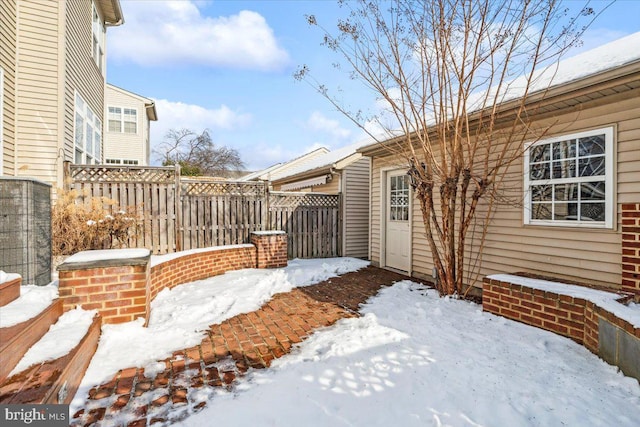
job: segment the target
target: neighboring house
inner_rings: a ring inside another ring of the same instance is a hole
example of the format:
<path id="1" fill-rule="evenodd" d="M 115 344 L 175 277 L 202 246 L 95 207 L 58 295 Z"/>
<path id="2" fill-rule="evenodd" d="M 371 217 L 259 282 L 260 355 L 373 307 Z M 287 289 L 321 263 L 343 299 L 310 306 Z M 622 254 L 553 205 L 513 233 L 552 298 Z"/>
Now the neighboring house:
<path id="1" fill-rule="evenodd" d="M 148 166 L 150 162 L 150 121 L 157 121 L 157 114 L 154 101 L 110 84 L 107 84 L 105 98 L 105 116 L 103 158 L 103 163 L 110 165 L 133 165 Z"/>
<path id="2" fill-rule="evenodd" d="M 370 159 L 363 156 L 355 150 L 363 144 L 352 145 L 333 151 L 328 152 L 307 162 L 291 167 L 276 178 L 271 180 L 271 185 L 274 191 L 295 191 L 312 192 L 328 194 L 342 194 L 342 255 L 361 258 L 368 258 L 369 212 Z"/>
<path id="3" fill-rule="evenodd" d="M 640 216 L 631 211 L 640 205 L 640 32 L 561 62 L 551 86 L 531 93 L 527 101 L 529 111 L 538 111 L 533 117 L 532 128 L 549 128 L 544 140 L 522 147 L 525 154 L 512 167 L 510 178 L 523 201 L 522 205 L 499 205 L 489 227 L 480 267 L 480 276 L 496 273 L 530 272 L 620 289 L 637 280 L 639 272 L 630 257 L 636 254 L 640 233 L 622 232 L 623 215 Z M 393 157 L 378 144 L 372 144 L 358 151 L 372 158 L 371 214 L 370 251 L 373 264 L 401 270 L 418 277 L 431 277 L 433 266 L 431 254 L 425 235 L 420 208 L 413 196 L 407 175 L 408 165 Z M 577 177 L 551 178 L 543 173 L 555 168 L 554 159 L 581 170 Z M 567 144 L 569 151 L 555 150 L 555 143 Z M 503 114 L 509 114 L 509 102 L 500 105 Z M 539 191 L 544 186 L 553 190 L 544 194 Z M 570 194 L 562 190 L 570 187 Z"/>
<path id="4" fill-rule="evenodd" d="M 317 157 L 325 154 L 329 152 L 329 150 L 323 147 L 321 147 L 287 162 L 277 164 L 260 171 L 255 172 L 244 176 L 239 179 L 239 181 L 271 181 L 285 175 L 293 168 L 301 166 L 311 161 Z"/>
<path id="5" fill-rule="evenodd" d="M 55 186 L 61 186 L 63 173 L 63 161 L 92 164 L 101 163 L 103 159 L 103 137 L 106 52 L 106 27 L 120 25 L 124 22 L 119 0 L 1 0 L 0 5 L 0 87 L 2 91 L 2 107 L 0 111 L 0 175 L 33 177 Z"/>

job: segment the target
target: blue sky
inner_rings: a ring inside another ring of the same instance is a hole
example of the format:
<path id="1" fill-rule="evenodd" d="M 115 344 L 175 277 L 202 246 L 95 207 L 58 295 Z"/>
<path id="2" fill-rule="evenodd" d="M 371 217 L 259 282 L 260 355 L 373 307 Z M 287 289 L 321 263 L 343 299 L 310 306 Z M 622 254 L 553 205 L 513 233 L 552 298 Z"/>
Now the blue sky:
<path id="1" fill-rule="evenodd" d="M 363 110 L 375 108 L 375 97 L 360 86 L 338 75 L 331 65 L 338 58 L 321 45 L 322 35 L 318 29 L 309 27 L 304 18 L 304 14 L 313 14 L 328 27 L 347 12 L 331 0 L 195 1 L 120 0 L 126 24 L 107 30 L 107 79 L 109 83 L 156 100 L 159 120 L 151 124 L 151 146 L 160 143 L 168 129 L 188 128 L 198 132 L 209 128 L 216 144 L 237 148 L 248 170 L 256 170 L 293 158 L 320 146 L 335 149 L 363 139 L 364 134 L 305 82 L 296 82 L 292 76 L 299 65 L 307 64 L 316 76 L 331 87 L 343 87 L 345 99 Z M 619 0 L 607 8 L 585 34 L 580 52 L 640 30 L 640 0 Z M 589 5 L 599 12 L 609 1 L 591 1 Z M 581 5 L 585 2 L 569 1 L 569 5 Z"/>

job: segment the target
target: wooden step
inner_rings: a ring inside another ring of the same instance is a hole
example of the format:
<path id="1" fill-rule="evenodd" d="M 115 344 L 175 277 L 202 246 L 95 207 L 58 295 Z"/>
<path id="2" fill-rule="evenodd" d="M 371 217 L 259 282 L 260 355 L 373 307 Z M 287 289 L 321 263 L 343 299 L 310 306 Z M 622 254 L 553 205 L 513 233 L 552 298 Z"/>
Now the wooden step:
<path id="1" fill-rule="evenodd" d="M 8 304 L 16 299 L 20 296 L 21 277 L 16 277 L 16 278 L 0 283 L 0 307 Z"/>
<path id="2" fill-rule="evenodd" d="M 15 374 L 0 385 L 0 404 L 69 404 L 75 395 L 88 366 L 97 348 L 100 335 L 101 321 L 100 316 L 95 316 L 87 332 L 78 345 L 63 357 L 31 367 L 22 372 Z"/>
<path id="3" fill-rule="evenodd" d="M 63 312 L 63 307 L 62 300 L 56 298 L 48 307 L 35 317 L 23 322 L 7 328 L 0 328 L 0 383 L 6 379 L 9 374 L 22 358 L 28 349 L 36 343 L 49 330 L 50 326 L 56 322 Z"/>

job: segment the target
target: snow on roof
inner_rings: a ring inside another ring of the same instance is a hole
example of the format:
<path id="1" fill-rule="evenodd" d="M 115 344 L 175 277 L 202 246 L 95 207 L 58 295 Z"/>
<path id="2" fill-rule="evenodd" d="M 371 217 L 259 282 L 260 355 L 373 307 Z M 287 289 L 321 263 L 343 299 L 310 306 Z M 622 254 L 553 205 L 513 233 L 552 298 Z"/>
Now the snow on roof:
<path id="1" fill-rule="evenodd" d="M 330 151 L 323 155 L 315 157 L 313 160 L 309 161 L 291 168 L 284 173 L 277 177 L 277 179 L 281 179 L 299 174 L 303 172 L 309 171 L 327 166 L 331 166 L 340 161 L 356 153 L 358 148 L 370 144 L 370 140 L 360 141 L 338 149 Z M 276 181 L 276 178 L 271 179 Z"/>
<path id="2" fill-rule="evenodd" d="M 316 149 L 295 158 L 287 162 L 280 163 L 241 178 L 241 181 L 247 181 L 256 179 L 265 180 L 274 180 L 279 178 L 282 174 L 287 173 L 288 168 L 298 164 L 302 164 L 316 157 L 326 153 L 330 150 L 324 147 L 321 147 Z"/>
<path id="3" fill-rule="evenodd" d="M 254 180 L 260 178 L 260 176 L 264 175 L 274 170 L 283 165 L 283 163 L 278 163 L 269 167 L 249 174 L 239 178 L 238 181 L 242 181 L 241 182 Z"/>
<path id="4" fill-rule="evenodd" d="M 528 90 L 529 95 L 565 85 L 630 64 L 640 61 L 640 31 L 554 63 L 535 72 Z M 502 87 L 500 94 L 495 94 L 496 88 L 489 89 L 490 96 L 487 96 L 487 91 L 471 94 L 467 102 L 470 113 L 481 110 L 491 104 L 495 96 L 499 98 L 498 104 L 514 100 L 523 96 L 527 81 L 527 76 L 520 76 Z M 379 146 L 381 141 L 387 140 L 404 133 L 399 130 L 392 130 L 390 137 L 372 138 L 367 145 L 362 145 L 361 151 Z M 392 134 L 398 131 L 398 135 Z"/>
<path id="5" fill-rule="evenodd" d="M 557 87 L 632 63 L 640 60 L 640 31 L 552 64 L 535 72 L 529 87 L 529 94 L 546 90 L 553 87 Z M 498 95 L 500 102 L 504 102 L 522 97 L 527 83 L 527 76 L 520 76 L 505 86 Z M 486 91 L 472 97 L 476 99 L 475 106 L 473 100 L 469 103 L 471 110 L 482 108 L 487 104 L 481 105 L 481 100 L 485 99 Z M 489 90 L 495 92 L 495 87 Z M 490 102 L 494 98 L 488 98 Z"/>

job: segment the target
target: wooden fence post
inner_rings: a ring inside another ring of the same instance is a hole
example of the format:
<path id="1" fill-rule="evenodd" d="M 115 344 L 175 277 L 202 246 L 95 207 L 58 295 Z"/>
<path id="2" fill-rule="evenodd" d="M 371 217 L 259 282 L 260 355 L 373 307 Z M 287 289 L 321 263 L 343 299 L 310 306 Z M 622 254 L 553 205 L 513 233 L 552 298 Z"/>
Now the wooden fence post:
<path id="1" fill-rule="evenodd" d="M 182 211 L 181 188 L 181 182 L 180 165 L 176 163 L 175 168 L 175 204 L 174 208 L 176 217 L 175 218 L 175 251 L 178 252 L 182 250 Z"/>
<path id="2" fill-rule="evenodd" d="M 264 185 L 264 205 L 261 222 L 263 227 L 261 227 L 262 231 L 268 231 L 273 229 L 272 224 L 271 226 L 272 221 L 270 207 L 270 195 L 268 182 L 262 181 Z"/>
<path id="3" fill-rule="evenodd" d="M 71 187 L 71 162 L 67 160 L 63 161 L 63 189 L 66 191 L 70 191 Z"/>

